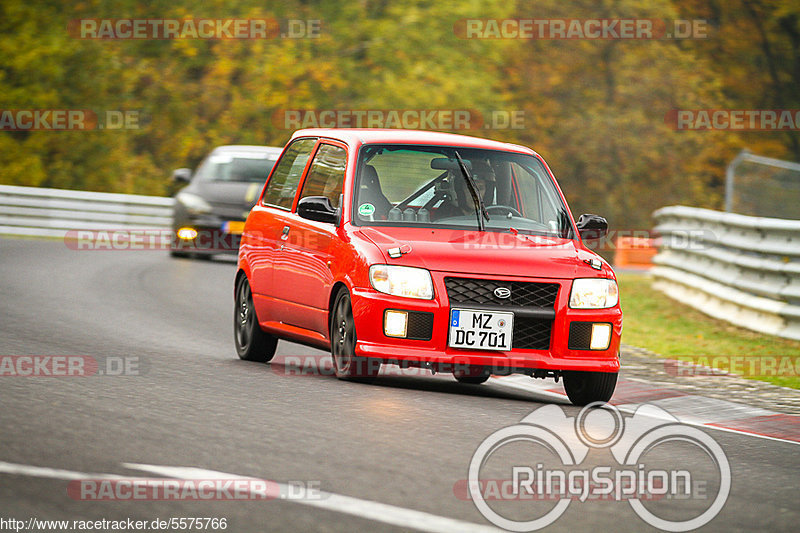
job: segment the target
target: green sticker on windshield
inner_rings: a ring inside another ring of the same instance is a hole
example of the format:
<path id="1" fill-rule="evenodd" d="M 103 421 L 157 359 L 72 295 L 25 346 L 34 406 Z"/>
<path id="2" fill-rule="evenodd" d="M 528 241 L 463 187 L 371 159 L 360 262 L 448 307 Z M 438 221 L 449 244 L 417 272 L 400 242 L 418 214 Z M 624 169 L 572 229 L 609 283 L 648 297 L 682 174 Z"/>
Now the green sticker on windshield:
<path id="1" fill-rule="evenodd" d="M 359 215 L 367 217 L 372 215 L 375 211 L 374 205 L 370 203 L 364 203 L 359 206 L 358 211 Z"/>

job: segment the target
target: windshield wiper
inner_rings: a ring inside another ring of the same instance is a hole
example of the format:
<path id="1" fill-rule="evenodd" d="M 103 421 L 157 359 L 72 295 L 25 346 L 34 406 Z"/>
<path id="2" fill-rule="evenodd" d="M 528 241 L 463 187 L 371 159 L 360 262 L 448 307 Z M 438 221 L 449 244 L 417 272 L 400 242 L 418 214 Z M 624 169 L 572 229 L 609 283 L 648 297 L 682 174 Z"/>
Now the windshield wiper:
<path id="1" fill-rule="evenodd" d="M 481 197 L 477 190 L 477 187 L 467 167 L 457 150 L 454 152 L 459 164 L 459 166 L 466 181 L 470 192 L 476 207 L 476 212 L 479 231 L 485 231 L 484 216 L 486 221 L 490 220 L 489 214 Z"/>

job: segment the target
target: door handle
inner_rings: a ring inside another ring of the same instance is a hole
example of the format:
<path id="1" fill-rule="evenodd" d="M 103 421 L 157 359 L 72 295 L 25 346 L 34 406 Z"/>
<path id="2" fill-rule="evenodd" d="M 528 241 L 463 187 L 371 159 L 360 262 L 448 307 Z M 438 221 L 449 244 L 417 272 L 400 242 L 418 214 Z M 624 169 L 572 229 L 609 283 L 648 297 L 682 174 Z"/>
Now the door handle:
<path id="1" fill-rule="evenodd" d="M 290 227 L 288 226 L 284 226 L 281 236 L 281 240 L 287 240 L 290 231 Z"/>

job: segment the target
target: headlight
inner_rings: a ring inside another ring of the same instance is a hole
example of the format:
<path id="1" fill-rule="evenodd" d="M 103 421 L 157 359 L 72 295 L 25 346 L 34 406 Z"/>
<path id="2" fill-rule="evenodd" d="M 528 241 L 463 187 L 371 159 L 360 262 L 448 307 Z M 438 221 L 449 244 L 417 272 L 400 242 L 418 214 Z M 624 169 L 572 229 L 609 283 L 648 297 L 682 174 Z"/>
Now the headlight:
<path id="1" fill-rule="evenodd" d="M 201 197 L 192 193 L 181 192 L 176 196 L 176 200 L 185 206 L 185 207 L 190 214 L 195 215 L 210 213 L 212 209 L 211 205 Z"/>
<path id="2" fill-rule="evenodd" d="M 618 302 L 618 287 L 616 281 L 611 279 L 597 278 L 574 279 L 572 286 L 569 307 L 577 309 L 598 309 L 614 307 Z"/>
<path id="3" fill-rule="evenodd" d="M 392 295 L 420 299 L 433 299 L 433 288 L 431 276 L 428 270 L 420 268 L 390 265 L 374 265 L 370 267 L 369 275 L 372 286 L 377 291 Z"/>

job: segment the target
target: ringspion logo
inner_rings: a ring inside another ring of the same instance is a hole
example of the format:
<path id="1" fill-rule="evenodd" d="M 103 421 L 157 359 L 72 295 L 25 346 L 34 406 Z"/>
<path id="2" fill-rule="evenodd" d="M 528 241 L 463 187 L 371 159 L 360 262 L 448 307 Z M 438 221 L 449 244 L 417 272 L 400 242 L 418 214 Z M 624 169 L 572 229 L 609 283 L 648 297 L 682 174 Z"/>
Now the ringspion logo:
<path id="1" fill-rule="evenodd" d="M 585 407 L 574 417 L 568 417 L 560 406 L 548 405 L 537 409 L 515 424 L 491 433 L 476 449 L 469 466 L 467 484 L 468 495 L 480 513 L 493 524 L 506 530 L 520 532 L 539 530 L 552 524 L 572 505 L 580 505 L 590 501 L 621 502 L 629 504 L 634 513 L 650 526 L 673 532 L 690 531 L 706 524 L 715 518 L 727 501 L 731 485 L 730 465 L 724 452 L 717 442 L 700 429 L 682 424 L 665 410 L 653 405 L 641 405 L 631 417 L 625 418 L 615 407 L 598 402 Z M 588 466 L 586 459 L 592 450 L 604 450 L 603 457 L 612 457 L 613 463 Z M 457 497 L 464 492 L 464 482 L 454 483 L 454 493 Z M 676 446 L 684 459 L 677 464 L 674 460 Z M 660 505 L 647 505 L 656 500 Z"/>

